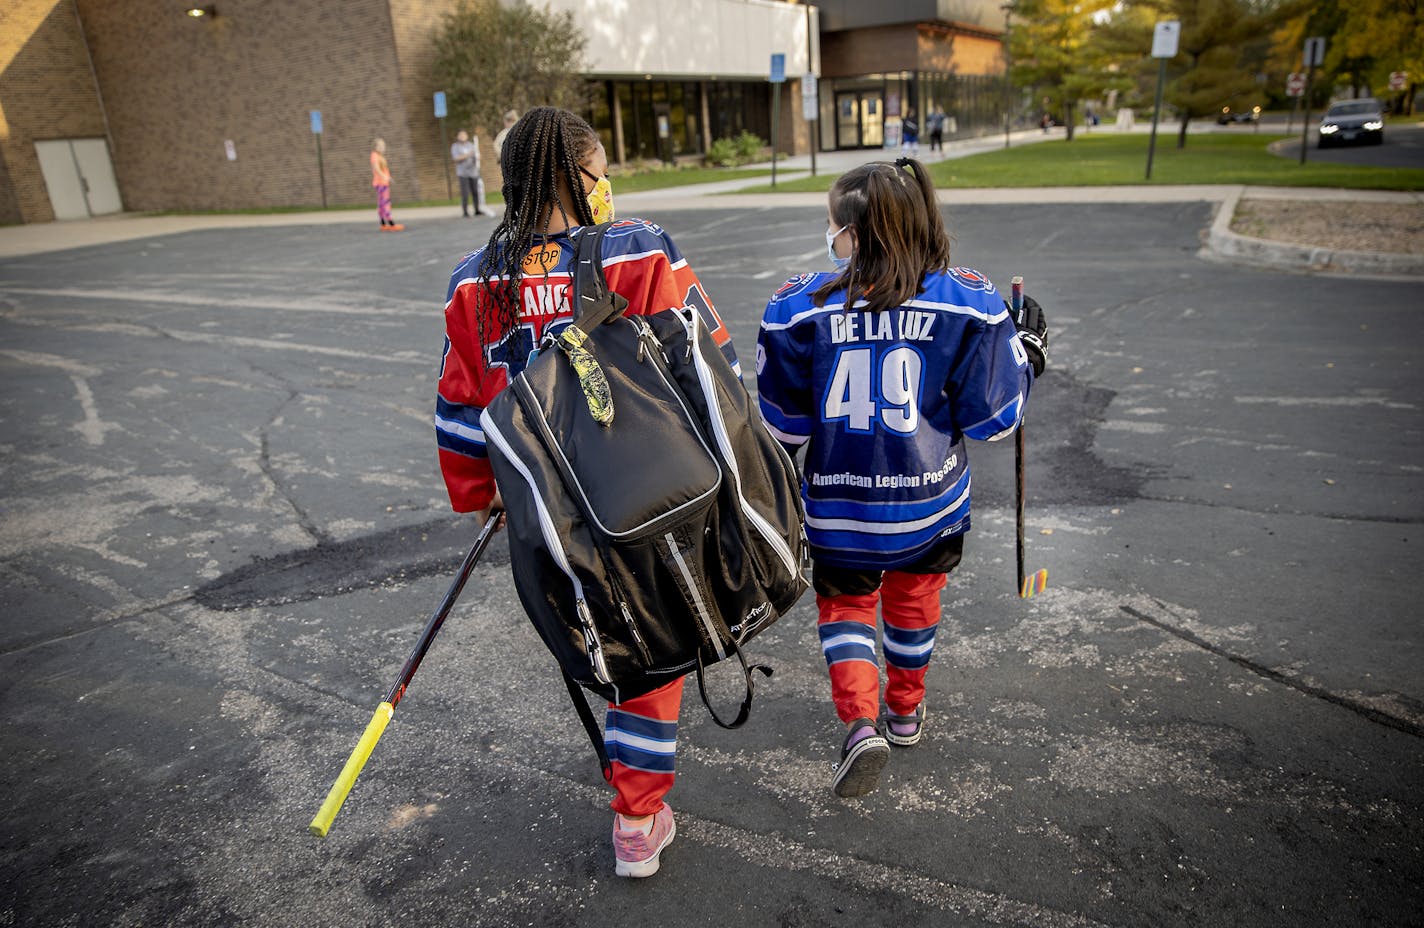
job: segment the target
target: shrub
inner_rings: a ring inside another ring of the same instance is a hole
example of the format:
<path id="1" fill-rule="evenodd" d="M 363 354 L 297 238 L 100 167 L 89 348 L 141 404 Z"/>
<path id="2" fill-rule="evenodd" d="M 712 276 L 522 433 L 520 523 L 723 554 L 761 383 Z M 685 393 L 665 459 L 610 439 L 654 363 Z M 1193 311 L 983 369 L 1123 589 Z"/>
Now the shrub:
<path id="1" fill-rule="evenodd" d="M 710 166 L 724 166 L 729 167 L 742 163 L 736 144 L 731 138 L 716 139 L 709 147 L 705 159 Z"/>
<path id="2" fill-rule="evenodd" d="M 757 158 L 765 144 L 761 138 L 751 132 L 744 130 L 733 140 L 736 152 L 743 162 L 751 161 Z"/>

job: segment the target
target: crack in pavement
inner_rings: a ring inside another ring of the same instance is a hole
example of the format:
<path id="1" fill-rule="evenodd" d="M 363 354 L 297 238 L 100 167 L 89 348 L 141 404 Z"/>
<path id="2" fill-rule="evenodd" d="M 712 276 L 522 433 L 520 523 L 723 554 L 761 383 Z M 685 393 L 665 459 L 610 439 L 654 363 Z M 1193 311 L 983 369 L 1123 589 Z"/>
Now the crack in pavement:
<path id="1" fill-rule="evenodd" d="M 1304 694 L 1350 711 L 1373 723 L 1416 737 L 1424 737 L 1424 727 L 1412 721 L 1382 711 L 1324 688 L 1307 683 L 1214 644 L 1186 629 L 1178 627 L 1127 605 L 1120 605 L 1120 609 L 1125 613 L 1187 642 L 1234 663 L 1255 674 L 1273 682 L 1284 685 Z"/>
<path id="2" fill-rule="evenodd" d="M 476 532 L 470 519 L 458 517 L 437 519 L 366 535 L 344 541 L 320 540 L 315 546 L 252 561 L 204 584 L 193 593 L 196 602 L 215 611 L 233 611 L 259 606 L 286 605 L 378 586 L 394 580 L 406 581 L 442 573 L 454 573 Z M 507 546 L 497 546 L 486 552 L 484 564 L 508 564 Z"/>

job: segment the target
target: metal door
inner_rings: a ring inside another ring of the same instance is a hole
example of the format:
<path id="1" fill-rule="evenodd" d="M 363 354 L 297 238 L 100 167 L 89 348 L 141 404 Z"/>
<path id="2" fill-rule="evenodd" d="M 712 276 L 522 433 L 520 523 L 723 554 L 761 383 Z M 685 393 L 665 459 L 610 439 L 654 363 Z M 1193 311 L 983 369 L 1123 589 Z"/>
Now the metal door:
<path id="1" fill-rule="evenodd" d="M 854 90 L 835 93 L 836 131 L 836 147 L 840 149 L 855 148 L 877 148 L 882 146 L 884 138 L 883 114 L 884 110 L 882 93 L 878 91 Z"/>
<path id="2" fill-rule="evenodd" d="M 56 219 L 74 219 L 119 212 L 122 206 L 106 143 L 103 139 L 62 139 L 35 142 L 36 151 Z"/>

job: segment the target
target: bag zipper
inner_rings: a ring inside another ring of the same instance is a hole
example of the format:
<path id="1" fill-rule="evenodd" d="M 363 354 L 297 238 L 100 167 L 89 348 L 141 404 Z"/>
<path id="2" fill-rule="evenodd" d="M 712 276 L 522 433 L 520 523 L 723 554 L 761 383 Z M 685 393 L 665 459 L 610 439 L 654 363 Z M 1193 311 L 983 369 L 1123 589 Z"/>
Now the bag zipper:
<path id="1" fill-rule="evenodd" d="M 619 605 L 625 622 L 645 664 L 649 665 L 653 663 L 651 653 L 627 607 L 626 602 L 619 601 Z"/>

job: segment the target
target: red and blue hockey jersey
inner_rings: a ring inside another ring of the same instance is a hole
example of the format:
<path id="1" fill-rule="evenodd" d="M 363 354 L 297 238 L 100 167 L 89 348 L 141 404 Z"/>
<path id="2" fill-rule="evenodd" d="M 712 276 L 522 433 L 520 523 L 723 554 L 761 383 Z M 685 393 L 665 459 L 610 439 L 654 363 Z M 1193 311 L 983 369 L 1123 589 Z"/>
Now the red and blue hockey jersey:
<path id="1" fill-rule="evenodd" d="M 991 281 L 972 270 L 957 268 L 926 276 L 921 294 L 897 308 L 874 313 L 845 303 L 844 290 L 831 294 L 823 307 L 815 306 L 811 295 L 833 276 L 825 273 L 800 275 L 783 284 L 767 304 L 760 330 L 756 360 L 759 404 L 770 430 L 789 448 L 807 445 L 802 484 L 811 554 L 822 563 L 868 569 L 891 569 L 911 563 L 943 537 L 963 533 L 970 527 L 970 473 L 963 439 L 997 440 L 1017 428 L 1033 377 L 1013 321 Z"/>
<path id="2" fill-rule="evenodd" d="M 492 501 L 495 489 L 479 418 L 485 407 L 526 366 L 544 337 L 554 335 L 571 322 L 570 292 L 575 247 L 570 237 L 579 227 L 541 239 L 523 259 L 519 295 L 521 309 L 518 326 L 489 342 L 480 343 L 479 307 L 490 304 L 475 297 L 486 285 L 476 277 L 485 249 L 465 257 L 452 274 L 445 309 L 446 330 L 434 419 L 441 469 L 455 512 L 481 511 Z M 629 314 L 652 314 L 671 308 L 696 307 L 709 331 L 737 371 L 737 364 L 727 331 L 693 271 L 665 231 L 652 222 L 632 219 L 616 221 L 602 239 L 602 261 L 609 288 L 629 300 Z"/>

